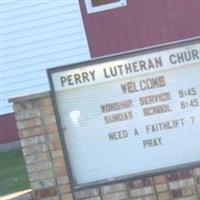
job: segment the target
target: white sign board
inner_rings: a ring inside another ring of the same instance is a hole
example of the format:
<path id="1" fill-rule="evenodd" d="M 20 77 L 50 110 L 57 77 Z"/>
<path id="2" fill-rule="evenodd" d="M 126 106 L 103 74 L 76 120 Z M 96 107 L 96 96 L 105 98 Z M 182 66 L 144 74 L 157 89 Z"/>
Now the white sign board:
<path id="1" fill-rule="evenodd" d="M 65 67 L 54 69 L 50 76 L 52 87 L 59 116 L 65 145 L 67 149 L 73 178 L 74 186 L 78 188 L 83 186 L 131 177 L 173 169 L 177 166 L 181 166 L 199 162 L 200 160 L 200 110 L 200 43 L 197 41 L 190 44 L 185 44 L 178 47 L 174 47 L 150 50 L 146 52 L 134 53 L 130 53 L 109 58 L 89 62 L 81 64 L 72 68 Z"/>

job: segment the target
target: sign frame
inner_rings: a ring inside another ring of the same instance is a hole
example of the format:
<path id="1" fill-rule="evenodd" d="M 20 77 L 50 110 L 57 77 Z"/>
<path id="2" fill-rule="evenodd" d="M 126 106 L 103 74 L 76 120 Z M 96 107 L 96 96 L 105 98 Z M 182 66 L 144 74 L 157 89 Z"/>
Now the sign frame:
<path id="1" fill-rule="evenodd" d="M 56 67 L 47 69 L 47 74 L 50 87 L 50 94 L 56 119 L 56 122 L 58 126 L 58 130 L 61 141 L 62 148 L 64 153 L 64 157 L 65 163 L 67 167 L 69 179 L 70 184 L 72 188 L 72 191 L 76 191 L 88 188 L 104 185 L 123 182 L 142 178 L 147 177 L 151 177 L 157 175 L 166 174 L 178 170 L 190 168 L 200 167 L 200 161 L 184 164 L 158 169 L 137 173 L 138 174 L 133 173 L 132 175 L 122 176 L 116 178 L 103 180 L 101 181 L 91 182 L 87 184 L 78 185 L 74 182 L 73 175 L 69 158 L 69 155 L 65 143 L 64 139 L 64 135 L 61 124 L 61 120 L 59 115 L 58 106 L 56 101 L 55 88 L 54 88 L 52 75 L 55 73 L 75 69 L 85 67 L 92 64 L 98 64 L 117 59 L 121 59 L 129 57 L 130 55 L 133 56 L 143 55 L 146 53 L 152 53 L 156 52 L 175 48 L 182 47 L 189 45 L 200 43 L 200 37 L 195 37 L 188 39 L 167 43 L 162 44 L 145 48 L 138 49 L 121 53 L 114 54 L 93 59 L 73 64 L 70 64 Z"/>

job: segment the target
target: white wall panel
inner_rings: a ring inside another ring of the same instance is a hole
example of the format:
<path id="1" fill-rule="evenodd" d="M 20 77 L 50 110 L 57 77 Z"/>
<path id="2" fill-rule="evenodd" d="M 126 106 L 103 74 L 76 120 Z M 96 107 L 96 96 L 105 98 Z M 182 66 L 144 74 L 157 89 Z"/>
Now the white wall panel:
<path id="1" fill-rule="evenodd" d="M 13 32 L 8 33 L 5 35 L 4 36 L 4 45 L 7 39 L 8 40 L 13 40 L 13 41 L 24 38 L 24 42 L 25 44 L 27 39 L 28 41 L 29 37 L 33 37 L 43 35 L 48 33 L 49 34 L 55 34 L 55 32 L 60 32 L 61 30 L 63 31 L 66 29 L 70 28 L 74 28 L 78 26 L 80 28 L 81 24 L 82 25 L 79 19 L 74 19 L 69 21 L 71 22 L 66 24 L 65 25 L 64 20 L 61 28 L 60 23 L 55 23 L 53 24 L 54 28 L 52 31 L 52 23 L 50 24 L 42 25 L 43 29 L 42 30 L 40 26 L 34 27 L 34 29 L 32 30 L 27 29 L 18 31 L 14 31 L 15 34 L 13 34 Z M 11 46 L 13 47 L 13 43 Z M 45 30 L 44 28 L 45 25 Z"/>
<path id="2" fill-rule="evenodd" d="M 89 50 L 79 6 L 78 0 L 43 0 L 39 1 L 15 0 L 2 0 L 2 33 L 1 37 L 3 40 L 1 41 L 2 47 L 1 67 L 0 69 L 1 79 L 0 83 L 1 91 L 0 114 L 3 114 L 12 111 L 11 105 L 8 104 L 8 98 L 15 96 L 47 90 L 49 89 L 46 73 L 46 69 L 49 68 L 68 64 L 90 59 Z"/>

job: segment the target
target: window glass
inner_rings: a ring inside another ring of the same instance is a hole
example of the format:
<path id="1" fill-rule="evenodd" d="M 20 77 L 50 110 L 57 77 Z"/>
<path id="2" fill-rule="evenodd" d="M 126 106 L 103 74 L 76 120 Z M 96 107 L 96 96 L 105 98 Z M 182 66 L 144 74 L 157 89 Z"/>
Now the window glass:
<path id="1" fill-rule="evenodd" d="M 98 6 L 99 6 L 111 3 L 120 2 L 120 0 L 90 0 L 92 1 L 92 5 L 93 7 Z"/>
<path id="2" fill-rule="evenodd" d="M 127 5 L 127 1 L 125 0 L 85 0 L 85 3 L 87 10 L 88 13 L 92 13 L 104 11 L 116 8 L 119 8 Z"/>

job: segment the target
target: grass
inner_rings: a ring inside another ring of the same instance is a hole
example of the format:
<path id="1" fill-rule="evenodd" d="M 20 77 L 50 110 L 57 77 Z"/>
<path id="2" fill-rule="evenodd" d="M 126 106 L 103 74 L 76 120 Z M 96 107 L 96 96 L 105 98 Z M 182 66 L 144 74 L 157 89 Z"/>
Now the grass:
<path id="1" fill-rule="evenodd" d="M 21 150 L 17 150 L 13 151 L 5 152 L 0 152 L 0 196 L 1 196 L 30 188 L 30 187 L 26 171 L 25 164 Z"/>

